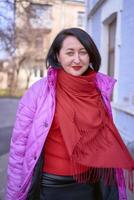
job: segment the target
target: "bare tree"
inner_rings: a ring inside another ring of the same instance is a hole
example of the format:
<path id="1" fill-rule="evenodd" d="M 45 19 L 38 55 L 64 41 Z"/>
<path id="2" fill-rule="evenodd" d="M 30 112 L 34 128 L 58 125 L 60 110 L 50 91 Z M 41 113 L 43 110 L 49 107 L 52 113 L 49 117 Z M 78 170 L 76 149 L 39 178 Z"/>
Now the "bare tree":
<path id="1" fill-rule="evenodd" d="M 29 30 L 22 31 L 16 30 L 16 24 L 15 20 L 16 16 L 16 7 L 17 3 L 20 3 L 20 6 L 23 6 L 23 3 L 27 1 L 19 0 L 1 0 L 0 3 L 0 11 L 1 9 L 0 16 L 0 52 L 3 53 L 3 51 L 6 55 L 5 61 L 6 60 L 8 60 L 9 63 L 5 69 L 4 67 L 4 71 L 6 70 L 8 77 L 8 85 L 10 93 L 12 93 L 17 86 L 17 82 L 20 69 L 22 60 L 23 60 L 25 56 L 23 55 L 18 55 L 16 54 L 18 46 L 18 43 L 23 40 L 24 42 L 28 41 Z M 0 66 L 0 70 L 3 70 L 3 66 L 5 66 L 1 64 Z M 19 13 L 20 15 L 22 14 L 20 13 Z"/>
<path id="2" fill-rule="evenodd" d="M 42 28 L 42 17 L 44 20 L 44 16 L 40 16 L 36 14 L 41 13 L 45 10 L 42 4 L 36 4 L 32 3 L 32 0 L 0 0 L 0 10 L 4 10 L 0 14 L 0 51 L 4 50 L 6 53 L 8 58 L 10 58 L 9 64 L 6 69 L 9 76 L 8 78 L 11 80 L 9 86 L 11 92 L 17 88 L 18 79 L 19 73 L 21 68 L 25 69 L 27 76 L 27 88 L 29 83 L 30 77 L 34 67 L 38 66 L 39 68 L 43 68 L 41 62 L 43 63 L 43 57 L 42 50 L 43 46 L 42 46 L 43 42 L 42 38 L 48 38 L 44 36 L 50 32 L 49 25 L 51 24 L 47 21 Z M 36 24 L 38 18 L 40 18 L 39 24 Z M 45 19 L 47 19 L 47 13 L 45 13 Z M 48 43 L 46 39 L 46 48 Z M 37 45 L 38 47 L 36 47 L 35 43 L 39 43 Z M 43 10 L 39 13 L 39 9 Z M 6 10 L 9 10 L 7 15 Z M 35 9 L 38 9 L 37 13 Z M 38 46 L 41 45 L 42 47 Z M 49 16 L 48 19 L 49 21 Z"/>
<path id="3" fill-rule="evenodd" d="M 13 37 L 15 36 L 14 31 L 14 1 L 12 0 L 1 0 L 0 3 L 0 11 L 1 9 L 0 16 L 0 51 L 2 51 L 2 50 L 6 52 L 8 56 L 11 56 L 13 54 L 15 46 L 14 45 L 15 38 Z"/>

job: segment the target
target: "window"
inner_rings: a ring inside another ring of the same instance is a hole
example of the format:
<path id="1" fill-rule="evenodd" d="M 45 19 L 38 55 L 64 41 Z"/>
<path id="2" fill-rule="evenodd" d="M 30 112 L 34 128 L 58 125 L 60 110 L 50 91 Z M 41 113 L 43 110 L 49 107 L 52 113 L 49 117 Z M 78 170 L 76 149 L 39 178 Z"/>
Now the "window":
<path id="1" fill-rule="evenodd" d="M 115 63 L 115 45 L 116 29 L 116 17 L 109 25 L 109 41 L 108 56 L 108 75 L 112 76 L 113 78 L 114 76 L 114 71 L 115 65 L 114 67 Z"/>
<path id="2" fill-rule="evenodd" d="M 44 76 L 44 72 L 43 69 L 40 69 L 40 77 L 43 77 Z"/>
<path id="3" fill-rule="evenodd" d="M 112 76 L 113 77 L 114 77 L 115 63 L 115 45 L 116 29 L 116 19 L 115 17 L 111 23 L 110 23 L 108 27 L 109 33 L 109 39 L 108 43 L 109 41 L 108 52 L 108 75 Z M 111 100 L 113 100 L 113 95 L 112 93 Z"/>
<path id="4" fill-rule="evenodd" d="M 84 12 L 80 12 L 82 11 L 78 12 L 78 14 L 77 21 L 78 19 L 77 24 L 79 27 L 84 27 Z"/>
<path id="5" fill-rule="evenodd" d="M 44 72 L 42 68 L 41 70 L 41 66 L 37 66 L 33 69 L 34 75 L 34 77 L 43 77 L 44 76 Z"/>
<path id="6" fill-rule="evenodd" d="M 37 77 L 38 75 L 38 69 L 36 68 L 34 68 L 34 76 Z"/>
<path id="7" fill-rule="evenodd" d="M 28 12 L 29 16 L 29 22 L 33 29 L 51 29 L 52 27 L 52 5 L 45 4 L 41 5 L 43 4 L 30 4 Z"/>

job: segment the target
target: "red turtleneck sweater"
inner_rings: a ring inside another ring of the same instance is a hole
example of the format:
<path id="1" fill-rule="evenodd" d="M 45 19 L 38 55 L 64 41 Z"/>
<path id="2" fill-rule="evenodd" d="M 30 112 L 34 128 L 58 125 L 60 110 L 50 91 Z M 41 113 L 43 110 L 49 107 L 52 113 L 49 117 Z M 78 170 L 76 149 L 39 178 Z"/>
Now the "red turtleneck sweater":
<path id="1" fill-rule="evenodd" d="M 70 159 L 64 142 L 60 129 L 58 121 L 55 114 L 53 122 L 44 146 L 44 161 L 43 172 L 52 173 L 52 174 L 61 175 L 71 175 L 71 170 Z"/>

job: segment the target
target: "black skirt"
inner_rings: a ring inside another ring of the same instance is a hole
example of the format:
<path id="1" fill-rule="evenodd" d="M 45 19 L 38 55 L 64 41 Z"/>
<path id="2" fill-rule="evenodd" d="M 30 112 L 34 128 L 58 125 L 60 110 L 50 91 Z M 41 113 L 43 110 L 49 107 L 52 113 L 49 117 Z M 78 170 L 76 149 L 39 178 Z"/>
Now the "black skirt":
<path id="1" fill-rule="evenodd" d="M 41 183 L 40 200 L 119 200 L 118 189 L 117 185 L 107 185 L 101 180 L 96 183 L 90 183 L 86 184 L 78 183 L 74 180 L 72 176 L 59 176 L 51 174 L 45 173 L 43 173 L 42 176 Z"/>

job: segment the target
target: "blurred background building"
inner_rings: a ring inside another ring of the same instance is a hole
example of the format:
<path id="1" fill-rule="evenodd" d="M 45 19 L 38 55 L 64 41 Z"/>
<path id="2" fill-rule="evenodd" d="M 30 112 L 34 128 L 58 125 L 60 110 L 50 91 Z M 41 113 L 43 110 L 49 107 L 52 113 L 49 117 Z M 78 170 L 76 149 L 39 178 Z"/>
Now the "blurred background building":
<path id="1" fill-rule="evenodd" d="M 77 27 L 84 28 L 84 19 L 85 11 L 84 0 L 14 0 L 13 6 L 14 18 L 14 32 L 15 36 L 14 41 L 14 51 L 10 59 L 7 59 L 1 62 L 1 67 L 0 80 L 0 88 L 7 89 L 5 88 L 10 88 L 10 93 L 14 93 L 16 88 L 16 93 L 18 93 L 17 89 L 26 89 L 34 82 L 44 76 L 46 72 L 45 65 L 45 58 L 49 47 L 53 39 L 58 32 L 64 28 L 71 27 Z"/>
<path id="2" fill-rule="evenodd" d="M 134 141 L 134 36 L 134 4 L 133 0 L 117 0 L 86 0 L 86 29 L 92 36 L 97 45 L 100 50 L 102 56 L 102 60 L 101 71 L 113 77 L 118 80 L 115 87 L 112 97 L 112 105 L 114 116 L 115 121 L 118 128 L 126 143 L 129 144 Z"/>
<path id="3" fill-rule="evenodd" d="M 84 28 L 84 17 L 85 11 L 84 0 L 0 0 L 0 98 L 0 121 L 0 192 L 0 200 L 4 200 L 5 189 L 6 187 L 7 170 L 8 154 L 10 142 L 11 135 L 15 118 L 15 115 L 19 99 L 15 97 L 20 97 L 27 88 L 34 82 L 44 76 L 46 72 L 45 67 L 45 58 L 49 47 L 53 39 L 59 31 L 64 28 L 73 27 L 73 26 L 77 27 Z"/>
<path id="4" fill-rule="evenodd" d="M 86 29 L 91 35 L 98 47 L 100 51 L 102 58 L 102 62 L 100 71 L 111 76 L 117 80 L 111 99 L 112 103 L 112 108 L 113 112 L 114 120 L 119 131 L 121 135 L 128 147 L 134 157 L 134 36 L 134 1 L 132 0 L 96 0 L 86 0 Z M 127 195 L 129 200 L 134 199 L 134 193 L 129 192 L 128 190 Z"/>

